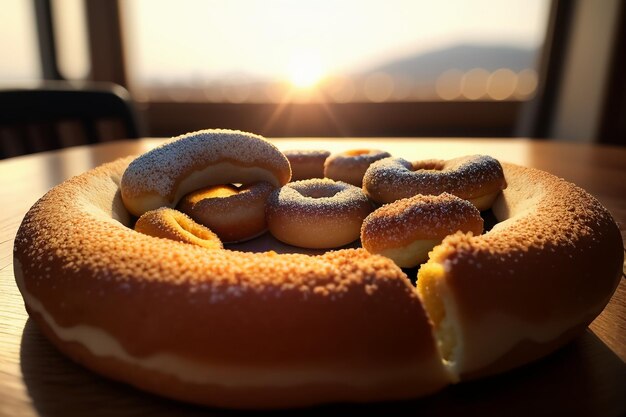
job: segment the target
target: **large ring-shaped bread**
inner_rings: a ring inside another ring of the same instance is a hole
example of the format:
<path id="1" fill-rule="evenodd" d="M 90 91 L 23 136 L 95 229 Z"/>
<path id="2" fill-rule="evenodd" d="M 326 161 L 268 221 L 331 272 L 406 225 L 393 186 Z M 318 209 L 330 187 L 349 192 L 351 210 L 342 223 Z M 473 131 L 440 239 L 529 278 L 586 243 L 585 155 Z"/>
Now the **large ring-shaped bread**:
<path id="1" fill-rule="evenodd" d="M 100 373 L 156 393 L 197 403 L 236 408 L 299 406 L 331 401 L 369 401 L 414 397 L 436 391 L 456 376 L 447 374 L 440 361 L 424 306 L 433 321 L 449 369 L 463 378 L 502 371 L 547 354 L 575 336 L 602 310 L 618 283 L 623 259 L 621 236 L 609 213 L 592 197 L 575 186 L 546 173 L 505 164 L 508 187 L 499 197 L 494 210 L 501 223 L 479 237 L 453 236 L 444 240 L 419 275 L 419 294 L 400 269 L 389 260 L 360 249 L 335 251 L 321 256 L 287 255 L 210 250 L 137 233 L 130 228 L 131 217 L 120 196 L 120 181 L 129 158 L 94 169 L 51 190 L 29 210 L 16 236 L 14 252 L 15 277 L 30 314 L 50 340 L 71 358 Z"/>
<path id="2" fill-rule="evenodd" d="M 131 217 L 120 197 L 120 180 L 130 158 L 96 168 L 49 191 L 27 214 L 16 236 L 14 264 L 16 279 L 29 313 L 56 346 L 74 360 L 102 374 L 166 396 L 197 403 L 231 408 L 256 408 L 300 406 L 337 401 L 369 401 L 408 398 L 432 393 L 446 385 L 449 379 L 439 359 L 430 325 L 417 293 L 400 269 L 386 258 L 358 249 L 335 251 L 319 256 L 213 250 L 138 233 L 130 228 Z"/>

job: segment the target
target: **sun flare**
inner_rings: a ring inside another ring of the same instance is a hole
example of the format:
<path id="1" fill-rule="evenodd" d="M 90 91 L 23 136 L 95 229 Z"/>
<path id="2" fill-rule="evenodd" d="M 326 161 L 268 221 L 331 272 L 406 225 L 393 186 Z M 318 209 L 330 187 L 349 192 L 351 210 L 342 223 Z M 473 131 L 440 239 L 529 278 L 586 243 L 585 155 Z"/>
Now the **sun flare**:
<path id="1" fill-rule="evenodd" d="M 289 80 L 292 85 L 298 88 L 303 89 L 311 88 L 318 84 L 325 75 L 325 71 L 320 58 L 312 53 L 301 53 L 293 56 L 290 62 L 287 75 Z"/>

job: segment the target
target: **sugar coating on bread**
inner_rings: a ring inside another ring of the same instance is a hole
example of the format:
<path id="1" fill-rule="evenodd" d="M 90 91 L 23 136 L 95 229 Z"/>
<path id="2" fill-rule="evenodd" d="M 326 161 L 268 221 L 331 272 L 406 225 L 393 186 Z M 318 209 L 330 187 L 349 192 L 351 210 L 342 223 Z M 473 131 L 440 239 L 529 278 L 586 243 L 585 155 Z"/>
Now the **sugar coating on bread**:
<path id="1" fill-rule="evenodd" d="M 436 195 L 419 195 L 384 205 L 376 210 L 365 219 L 362 229 L 361 239 L 368 241 L 373 248 L 380 246 L 389 247 L 403 246 L 412 241 L 420 239 L 439 239 L 453 233 L 469 224 L 479 226 L 470 228 L 477 234 L 481 234 L 483 221 L 478 210 L 469 202 L 447 193 Z"/>
<path id="2" fill-rule="evenodd" d="M 47 193 L 27 212 L 15 240 L 14 264 L 16 280 L 31 316 L 55 345 L 76 361 L 103 374 L 162 395 L 207 405 L 240 408 L 301 406 L 336 401 L 373 401 L 411 398 L 435 392 L 456 378 L 468 379 L 500 372 L 542 357 L 573 338 L 603 309 L 619 282 L 623 259 L 621 235 L 609 213 L 592 197 L 575 186 L 541 171 L 504 164 L 508 188 L 497 198 L 493 210 L 500 223 L 482 237 L 459 234 L 447 237 L 420 269 L 416 291 L 400 268 L 388 259 L 357 249 L 332 251 L 320 256 L 288 255 L 212 250 L 137 233 L 130 228 L 132 218 L 120 195 L 122 175 L 131 158 L 100 167 L 69 180 Z M 249 169 L 239 162 L 227 166 Z"/>
<path id="3" fill-rule="evenodd" d="M 222 130 L 204 130 L 179 136 L 154 149 L 143 154 L 131 162 L 123 175 L 121 185 L 122 198 L 128 209 L 135 215 L 141 215 L 143 212 L 163 206 L 173 207 L 184 194 L 207 186 L 231 183 L 247 183 L 259 181 L 267 181 L 277 186 L 287 183 L 292 175 L 287 158 L 271 143 L 258 135 L 236 131 Z"/>
<path id="4" fill-rule="evenodd" d="M 349 211 L 358 209 L 369 202 L 360 189 L 349 184 L 325 178 L 326 179 L 312 179 L 299 181 L 290 183 L 274 193 L 271 199 L 273 204 L 278 204 L 286 207 L 294 211 L 294 216 L 302 215 L 330 214 L 335 213 L 339 215 L 343 211 Z"/>
<path id="5" fill-rule="evenodd" d="M 348 244 L 358 239 L 363 219 L 372 211 L 373 206 L 360 189 L 352 185 L 327 179 L 309 179 L 290 183 L 275 191 L 270 195 L 266 211 L 269 229 L 273 236 L 284 243 L 306 248 L 337 248 Z"/>
<path id="6" fill-rule="evenodd" d="M 474 155 L 444 161 L 436 160 L 417 161 L 412 163 L 401 158 L 387 158 L 373 163 L 366 172 L 363 181 L 363 187 L 366 194 L 375 201 L 382 203 L 387 203 L 418 194 L 440 195 L 444 191 L 465 199 L 471 199 L 495 193 L 506 187 L 506 183 L 500 163 L 494 158 L 484 155 Z"/>
<path id="7" fill-rule="evenodd" d="M 33 317 L 61 350 L 89 368 L 159 394 L 204 404 L 242 408 L 302 406 L 329 401 L 362 401 L 413 397 L 432 392 L 447 384 L 448 376 L 440 365 L 431 330 L 417 294 L 401 270 L 383 257 L 372 255 L 361 249 L 333 251 L 321 256 L 285 255 L 212 250 L 146 235 L 130 230 L 131 218 L 119 197 L 119 179 L 129 159 L 100 167 L 66 182 L 46 194 L 26 215 L 15 241 L 16 278 Z M 98 334 L 106 343 L 95 346 L 87 334 Z M 153 357 L 168 357 L 167 364 L 149 360 Z M 104 364 L 115 359 L 115 368 Z M 169 380 L 165 385 L 151 382 Z M 117 344 L 118 350 L 105 350 Z M 104 348 L 105 356 L 96 354 Z"/>

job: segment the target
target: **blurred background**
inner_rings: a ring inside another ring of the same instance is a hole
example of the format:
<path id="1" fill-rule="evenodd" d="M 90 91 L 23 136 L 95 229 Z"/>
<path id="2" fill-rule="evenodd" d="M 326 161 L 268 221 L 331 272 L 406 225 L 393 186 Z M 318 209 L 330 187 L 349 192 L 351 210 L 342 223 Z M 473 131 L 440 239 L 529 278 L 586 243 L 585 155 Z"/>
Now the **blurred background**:
<path id="1" fill-rule="evenodd" d="M 3 0 L 0 18 L 0 85 L 36 87 L 43 81 L 70 82 L 81 87 L 112 82 L 128 90 L 141 135 L 170 136 L 197 129 L 219 127 L 246 130 L 270 136 L 462 136 L 552 138 L 562 140 L 626 144 L 625 5 L 621 0 L 591 1 L 508 0 L 504 1 L 348 0 L 176 0 Z"/>

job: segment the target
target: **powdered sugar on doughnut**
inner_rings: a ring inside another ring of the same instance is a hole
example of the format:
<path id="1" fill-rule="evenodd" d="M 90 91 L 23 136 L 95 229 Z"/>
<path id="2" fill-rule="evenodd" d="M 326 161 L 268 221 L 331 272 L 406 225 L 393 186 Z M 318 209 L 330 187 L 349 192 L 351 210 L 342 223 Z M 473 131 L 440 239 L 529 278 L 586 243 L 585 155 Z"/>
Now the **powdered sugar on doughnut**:
<path id="1" fill-rule="evenodd" d="M 363 224 L 361 236 L 362 240 L 370 242 L 372 246 L 377 246 L 376 242 L 392 247 L 401 246 L 408 242 L 420 239 L 442 239 L 445 235 L 452 234 L 469 223 L 478 224 L 482 227 L 483 221 L 478 210 L 469 202 L 447 193 L 436 196 L 428 195 L 419 195 L 382 206 L 367 217 Z"/>
<path id="2" fill-rule="evenodd" d="M 372 211 L 373 207 L 367 198 L 360 189 L 352 185 L 327 179 L 309 179 L 288 184 L 273 192 L 268 200 L 266 213 L 270 232 L 275 237 L 282 242 L 301 247 L 317 249 L 339 247 L 352 242 L 358 239 L 363 219 Z"/>
<path id="3" fill-rule="evenodd" d="M 275 192 L 270 199 L 281 206 L 294 210 L 294 216 L 306 215 L 327 214 L 335 214 L 339 216 L 347 210 L 353 209 L 357 210 L 364 204 L 370 203 L 360 189 L 349 184 L 338 182 L 328 179 L 311 179 L 290 183 Z"/>
<path id="4" fill-rule="evenodd" d="M 259 163 L 281 166 L 285 164 L 285 157 L 281 158 L 275 146 L 260 136 L 245 132 L 225 130 L 204 130 L 179 136 L 133 160 L 123 175 L 130 181 L 123 181 L 134 184 L 138 191 L 168 194 L 175 183 L 176 178 L 192 167 L 224 159 L 239 161 L 243 164 L 252 165 Z M 234 140 L 238 140 L 238 145 L 234 146 Z"/>
<path id="5" fill-rule="evenodd" d="M 365 174 L 363 183 L 366 193 L 377 202 L 389 202 L 419 194 L 437 195 L 446 192 L 453 194 L 462 198 L 469 199 L 499 191 L 506 186 L 501 165 L 497 160 L 489 156 L 481 155 L 473 155 L 445 161 L 437 161 L 431 160 L 412 163 L 401 158 L 388 158 L 373 163 Z"/>
<path id="6" fill-rule="evenodd" d="M 131 163 L 124 173 L 121 183 L 121 192 L 124 203 L 130 212 L 138 216 L 144 212 L 163 206 L 173 207 L 183 195 L 206 186 L 231 183 L 247 183 L 259 181 L 267 181 L 278 187 L 289 181 L 291 174 L 288 160 L 274 145 L 259 136 L 238 131 L 220 130 L 204 130 L 180 136 L 140 156 Z"/>

